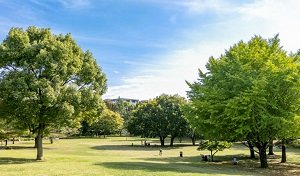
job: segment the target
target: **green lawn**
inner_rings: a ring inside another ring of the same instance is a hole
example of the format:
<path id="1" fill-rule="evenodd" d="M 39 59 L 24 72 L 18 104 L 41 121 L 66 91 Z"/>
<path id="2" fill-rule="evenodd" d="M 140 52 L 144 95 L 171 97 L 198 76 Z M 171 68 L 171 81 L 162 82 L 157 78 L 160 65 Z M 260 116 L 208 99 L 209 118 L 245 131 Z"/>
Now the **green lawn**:
<path id="1" fill-rule="evenodd" d="M 300 149 L 296 149 L 288 148 L 288 164 L 280 164 L 280 159 L 278 156 L 273 159 L 269 159 L 270 169 L 260 169 L 258 160 L 251 160 L 247 158 L 249 153 L 246 147 L 240 144 L 236 144 L 229 150 L 217 153 L 215 159 L 219 162 L 207 162 L 201 161 L 200 154 L 208 154 L 208 151 L 197 151 L 195 146 L 176 146 L 172 148 L 168 147 L 163 148 L 163 155 L 159 157 L 159 148 L 157 141 L 152 141 L 152 147 L 143 147 L 140 140 L 136 138 L 116 137 L 111 137 L 106 139 L 65 139 L 55 140 L 53 145 L 44 140 L 44 161 L 35 161 L 36 151 L 33 147 L 33 141 L 19 142 L 13 145 L 9 144 L 13 148 L 8 150 L 0 149 L 0 175 L 7 176 L 16 175 L 29 176 L 58 176 L 67 175 L 75 176 L 80 175 L 88 176 L 92 175 L 111 176 L 113 175 L 118 176 L 133 175 L 148 176 L 153 175 L 168 176 L 219 175 L 300 175 Z M 237 157 L 239 161 L 238 165 L 233 165 L 229 162 L 233 156 Z M 280 149 L 275 148 L 275 154 L 280 155 Z M 184 158 L 179 157 L 179 151 L 183 151 Z"/>

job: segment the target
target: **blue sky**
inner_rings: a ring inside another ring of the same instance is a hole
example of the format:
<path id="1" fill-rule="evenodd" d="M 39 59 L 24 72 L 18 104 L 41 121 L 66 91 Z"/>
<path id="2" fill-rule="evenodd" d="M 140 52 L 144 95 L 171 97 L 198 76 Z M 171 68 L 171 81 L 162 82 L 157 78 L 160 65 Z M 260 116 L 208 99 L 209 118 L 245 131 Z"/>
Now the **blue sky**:
<path id="1" fill-rule="evenodd" d="M 118 97 L 144 99 L 153 98 L 163 93 L 173 94 L 177 93 L 184 96 L 188 88 L 184 80 L 193 81 L 197 79 L 197 68 L 205 70 L 205 64 L 210 56 L 217 57 L 232 45 L 240 40 L 248 40 L 255 34 L 268 38 L 279 33 L 284 48 L 288 51 L 295 51 L 299 49 L 300 33 L 300 1 L 294 0 L 247 0 L 243 1 L 233 0 L 222 1 L 218 0 L 0 0 L 0 39 L 3 40 L 11 27 L 21 27 L 26 28 L 31 25 L 50 28 L 55 33 L 71 33 L 74 38 L 83 49 L 91 51 L 106 74 L 108 79 L 108 90 L 103 98 L 114 98 Z"/>

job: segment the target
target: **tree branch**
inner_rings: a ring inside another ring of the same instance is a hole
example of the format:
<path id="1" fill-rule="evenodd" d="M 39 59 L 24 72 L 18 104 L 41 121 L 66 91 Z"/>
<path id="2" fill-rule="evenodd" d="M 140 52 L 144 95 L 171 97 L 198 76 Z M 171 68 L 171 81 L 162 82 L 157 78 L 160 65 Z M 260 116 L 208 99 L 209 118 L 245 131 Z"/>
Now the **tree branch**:
<path id="1" fill-rule="evenodd" d="M 30 66 L 31 70 L 36 78 L 38 78 L 37 74 L 35 72 L 33 67 L 32 66 L 31 64 Z"/>
<path id="2" fill-rule="evenodd" d="M 244 142 L 241 143 L 251 150 L 259 154 L 259 152 L 253 149 L 251 149 L 249 145 L 248 145 Z"/>

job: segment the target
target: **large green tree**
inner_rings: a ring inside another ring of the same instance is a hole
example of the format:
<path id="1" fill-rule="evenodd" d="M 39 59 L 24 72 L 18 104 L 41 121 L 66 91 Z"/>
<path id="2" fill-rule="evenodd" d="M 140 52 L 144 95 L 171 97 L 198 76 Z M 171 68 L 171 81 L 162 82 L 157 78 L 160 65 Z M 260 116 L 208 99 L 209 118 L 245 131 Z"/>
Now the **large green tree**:
<path id="1" fill-rule="evenodd" d="M 102 104 L 101 96 L 106 90 L 106 78 L 104 74 L 89 51 L 83 51 L 72 38 L 70 34 L 64 35 L 56 35 L 51 33 L 50 29 L 33 27 L 29 27 L 25 30 L 18 28 L 12 28 L 0 46 L 0 67 L 1 71 L 0 80 L 0 96 L 2 99 L 2 106 L 1 113 L 4 117 L 14 119 L 28 127 L 36 135 L 37 141 L 37 160 L 41 160 L 43 156 L 42 138 L 46 129 L 50 127 L 55 127 L 66 126 L 78 121 L 82 117 L 96 116 L 102 112 Z"/>
<path id="2" fill-rule="evenodd" d="M 181 97 L 178 95 L 168 95 L 164 94 L 156 98 L 160 110 L 159 114 L 161 118 L 165 118 L 167 122 L 167 134 L 169 134 L 171 138 L 170 142 L 170 146 L 173 146 L 174 140 L 177 137 L 181 137 L 187 135 L 188 129 L 189 127 L 187 121 L 184 117 L 184 116 L 183 112 L 181 108 L 185 105 L 186 101 L 183 97 Z"/>
<path id="3" fill-rule="evenodd" d="M 164 140 L 167 136 L 167 130 L 166 132 L 167 123 L 166 119 L 162 118 L 163 119 L 160 119 L 158 106 L 157 102 L 154 98 L 153 100 L 149 100 L 145 102 L 138 104 L 136 109 L 133 112 L 133 116 L 129 121 L 127 127 L 128 131 L 132 134 L 136 135 L 140 135 L 143 137 L 155 137 L 159 136 L 160 137 L 161 145 L 164 146 Z"/>
<path id="4" fill-rule="evenodd" d="M 177 95 L 168 95 L 162 94 L 160 96 L 139 105 L 133 114 L 134 117 L 129 121 L 128 128 L 129 132 L 136 135 L 141 135 L 145 137 L 160 137 L 161 146 L 165 146 L 164 145 L 165 138 L 169 135 L 171 136 L 170 146 L 173 146 L 174 139 L 179 136 L 182 136 L 187 133 L 188 125 L 186 120 L 183 115 L 183 110 L 182 112 L 181 107 L 185 103 L 185 99 Z"/>
<path id="5" fill-rule="evenodd" d="M 191 103 L 189 110 L 190 115 L 188 116 L 195 127 L 202 129 L 209 138 L 234 141 L 239 140 L 247 140 L 258 148 L 260 157 L 261 167 L 265 168 L 268 167 L 266 152 L 269 142 L 281 134 L 283 134 L 290 130 L 286 125 L 281 125 L 295 120 L 299 110 L 299 100 L 300 92 L 299 65 L 297 60 L 293 55 L 289 55 L 281 48 L 278 36 L 267 40 L 259 36 L 255 36 L 248 42 L 241 41 L 233 46 L 218 58 L 211 57 L 207 65 L 207 73 L 199 72 L 199 80 L 189 85 L 191 90 L 188 93 Z"/>

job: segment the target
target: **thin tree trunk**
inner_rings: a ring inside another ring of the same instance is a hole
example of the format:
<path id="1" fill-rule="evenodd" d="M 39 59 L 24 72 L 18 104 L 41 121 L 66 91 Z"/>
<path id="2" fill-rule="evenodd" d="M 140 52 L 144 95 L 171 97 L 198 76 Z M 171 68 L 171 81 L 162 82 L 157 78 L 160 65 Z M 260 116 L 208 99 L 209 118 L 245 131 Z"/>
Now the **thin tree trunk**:
<path id="1" fill-rule="evenodd" d="M 261 168 L 268 168 L 267 156 L 266 151 L 266 146 L 262 145 L 264 146 L 260 146 L 259 148 L 259 152 L 260 160 Z"/>
<path id="2" fill-rule="evenodd" d="M 6 138 L 5 140 L 5 146 L 9 145 L 8 144 L 8 140 Z"/>
<path id="3" fill-rule="evenodd" d="M 213 163 L 213 158 L 212 149 L 211 152 L 211 160 Z"/>
<path id="4" fill-rule="evenodd" d="M 196 139 L 194 135 L 191 137 L 192 143 L 192 145 L 195 146 L 196 144 Z"/>
<path id="5" fill-rule="evenodd" d="M 251 159 L 255 159 L 255 155 L 254 146 L 250 143 L 248 142 L 250 153 L 250 157 Z"/>
<path id="6" fill-rule="evenodd" d="M 282 144 L 282 154 L 281 163 L 285 163 L 287 158 L 286 157 L 286 147 L 284 141 Z"/>
<path id="7" fill-rule="evenodd" d="M 44 126 L 45 125 L 41 124 L 39 126 L 37 137 L 37 156 L 36 160 L 42 160 L 43 158 L 43 149 L 42 142 L 43 138 Z"/>
<path id="8" fill-rule="evenodd" d="M 173 146 L 175 137 L 171 136 L 170 144 L 171 148 Z"/>
<path id="9" fill-rule="evenodd" d="M 165 138 L 161 136 L 160 135 L 160 140 L 161 146 L 164 146 L 164 140 Z"/>
<path id="10" fill-rule="evenodd" d="M 37 148 L 38 146 L 38 141 L 36 136 L 34 140 L 35 140 L 35 143 L 34 148 Z"/>
<path id="11" fill-rule="evenodd" d="M 15 144 L 15 137 L 13 137 L 12 145 L 13 144 Z"/>
<path id="12" fill-rule="evenodd" d="M 274 155 L 273 148 L 273 141 L 272 139 L 269 143 L 269 151 L 268 155 Z"/>

